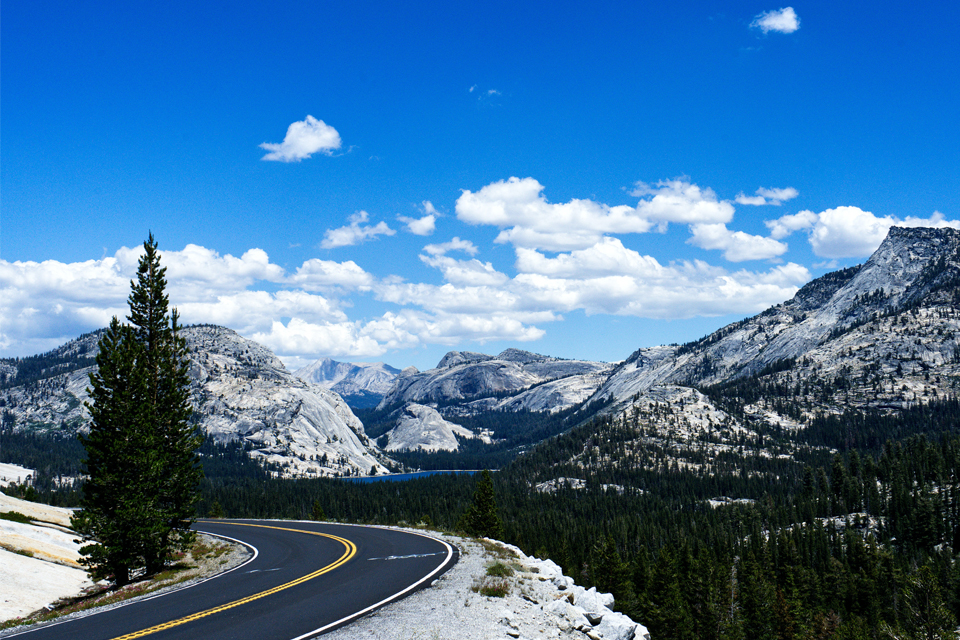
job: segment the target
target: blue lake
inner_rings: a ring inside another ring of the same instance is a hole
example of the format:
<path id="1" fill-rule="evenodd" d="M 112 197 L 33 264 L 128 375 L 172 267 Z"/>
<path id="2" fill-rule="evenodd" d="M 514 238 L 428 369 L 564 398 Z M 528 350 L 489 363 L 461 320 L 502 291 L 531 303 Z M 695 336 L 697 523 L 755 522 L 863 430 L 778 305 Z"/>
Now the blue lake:
<path id="1" fill-rule="evenodd" d="M 477 470 L 434 470 L 430 471 L 425 471 L 410 473 L 381 475 L 379 476 L 373 476 L 346 478 L 344 479 L 356 482 L 365 483 L 385 481 L 403 481 L 440 474 L 474 474 L 478 472 Z"/>

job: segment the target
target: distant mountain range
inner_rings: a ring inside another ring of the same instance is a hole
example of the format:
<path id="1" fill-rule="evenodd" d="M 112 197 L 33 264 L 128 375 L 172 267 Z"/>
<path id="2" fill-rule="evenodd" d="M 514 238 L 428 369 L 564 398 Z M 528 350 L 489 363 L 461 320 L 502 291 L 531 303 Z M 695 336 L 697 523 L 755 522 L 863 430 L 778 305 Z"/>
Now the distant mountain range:
<path id="1" fill-rule="evenodd" d="M 328 358 L 324 358 L 298 370 L 293 374 L 307 382 L 319 385 L 337 393 L 353 407 L 360 408 L 377 406 L 385 394 L 390 392 L 400 370 L 380 362 L 374 363 L 350 363 L 338 362 Z"/>
<path id="2" fill-rule="evenodd" d="M 960 232 L 951 229 L 895 228 L 864 265 L 830 273 L 807 284 L 790 300 L 688 344 L 641 348 L 619 363 L 564 360 L 512 348 L 495 355 L 452 350 L 432 370 L 396 369 L 382 363 L 341 363 L 325 358 L 291 375 L 268 349 L 221 327 L 190 327 L 184 331 L 193 352 L 192 374 L 199 426 L 218 439 L 242 439 L 256 457 L 279 464 L 287 475 L 381 473 L 395 462 L 387 455 L 406 450 L 457 451 L 469 440 L 472 451 L 509 442 L 527 445 L 595 414 L 647 416 L 655 439 L 670 433 L 691 450 L 706 439 L 720 446 L 759 437 L 766 427 L 801 430 L 818 416 L 838 414 L 852 408 L 890 412 L 959 394 L 960 378 Z M 36 358 L 0 360 L 0 406 L 4 425 L 25 429 L 77 431 L 85 424 L 85 387 L 100 333 L 94 332 Z M 723 395 L 744 398 L 734 415 L 715 403 Z M 363 426 L 350 407 L 365 418 Z"/>

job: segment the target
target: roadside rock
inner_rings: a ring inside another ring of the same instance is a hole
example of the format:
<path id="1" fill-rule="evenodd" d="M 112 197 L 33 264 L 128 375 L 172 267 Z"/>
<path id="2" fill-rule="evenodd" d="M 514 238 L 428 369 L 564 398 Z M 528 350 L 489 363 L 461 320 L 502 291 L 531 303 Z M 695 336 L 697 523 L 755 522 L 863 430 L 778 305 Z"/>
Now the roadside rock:
<path id="1" fill-rule="evenodd" d="M 341 629 L 325 635 L 325 640 L 403 640 L 419 638 L 434 640 L 505 640 L 509 639 L 612 640 L 650 640 L 648 630 L 625 615 L 611 610 L 614 603 L 613 596 L 576 585 L 554 562 L 527 556 L 516 547 L 488 539 L 476 540 L 436 534 L 440 538 L 461 548 L 461 560 L 431 587 L 381 609 Z M 513 571 L 509 577 L 489 576 L 486 570 L 496 564 L 505 565 Z M 504 585 L 508 591 L 503 598 L 482 595 L 484 587 Z"/>

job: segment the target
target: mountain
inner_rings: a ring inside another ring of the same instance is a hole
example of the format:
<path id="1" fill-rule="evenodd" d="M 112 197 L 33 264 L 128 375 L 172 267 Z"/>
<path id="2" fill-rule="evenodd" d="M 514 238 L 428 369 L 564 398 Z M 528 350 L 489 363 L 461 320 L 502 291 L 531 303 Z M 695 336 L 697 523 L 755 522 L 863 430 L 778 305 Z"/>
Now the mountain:
<path id="1" fill-rule="evenodd" d="M 387 451 L 419 450 L 427 452 L 444 451 L 457 451 L 460 446 L 458 438 L 471 439 L 479 438 L 487 444 L 491 442 L 490 433 L 482 432 L 478 435 L 460 425 L 446 421 L 434 408 L 409 402 L 404 408 L 397 421 L 397 426 L 386 433 L 382 438 L 386 438 L 386 444 L 381 440 L 381 446 Z"/>
<path id="2" fill-rule="evenodd" d="M 560 411 L 581 402 L 593 394 L 614 367 L 607 363 L 554 358 L 516 349 L 507 349 L 497 356 L 468 352 L 451 351 L 443 357 L 436 368 L 421 372 L 412 367 L 402 371 L 395 381 L 394 387 L 387 393 L 379 405 L 380 409 L 411 402 L 418 403 L 457 404 L 462 415 L 505 409 L 511 411 Z"/>
<path id="3" fill-rule="evenodd" d="M 413 367 L 402 370 L 376 409 L 361 413 L 367 434 L 377 438 L 391 431 L 386 446 L 392 451 L 453 451 L 470 454 L 470 464 L 497 466 L 523 448 L 566 429 L 577 419 L 572 413 L 588 400 L 606 379 L 615 366 L 607 363 L 560 359 L 517 349 L 508 349 L 496 356 L 473 352 L 452 351 L 446 354 L 435 368 L 422 372 Z M 418 466 L 431 463 L 423 459 L 406 457 L 405 463 Z M 463 439 L 476 440 L 463 450 Z M 445 457 L 445 464 L 457 464 Z"/>
<path id="4" fill-rule="evenodd" d="M 324 358 L 293 372 L 296 376 L 307 382 L 319 385 L 337 393 L 353 407 L 363 408 L 376 406 L 391 389 L 400 370 L 381 362 L 373 363 L 348 363 L 338 362 L 328 358 Z"/>
<path id="5" fill-rule="evenodd" d="M 731 324 L 697 341 L 678 347 L 659 347 L 639 349 L 623 363 L 597 392 L 598 397 L 611 395 L 622 402 L 659 384 L 677 384 L 702 387 L 721 384 L 763 373 L 772 374 L 771 382 L 799 387 L 801 400 L 811 405 L 811 410 L 839 411 L 846 407 L 903 408 L 907 405 L 956 393 L 960 362 L 960 230 L 894 227 L 874 254 L 864 265 L 827 274 L 807 284 L 790 300 L 753 317 Z"/>
<path id="6" fill-rule="evenodd" d="M 735 473 L 757 478 L 781 476 L 800 461 L 829 459 L 833 452 L 856 445 L 877 449 L 888 438 L 923 433 L 937 423 L 936 412 L 950 413 L 960 392 L 960 232 L 950 229 L 894 229 L 864 265 L 830 273 L 807 284 L 790 300 L 685 345 L 640 348 L 615 369 L 593 397 L 612 400 L 591 423 L 581 425 L 547 448 L 553 453 L 538 460 L 536 478 L 543 483 L 559 476 L 576 479 L 598 473 L 607 480 L 644 487 L 651 476 L 681 470 L 716 478 Z"/>
<path id="7" fill-rule="evenodd" d="M 276 465 L 284 476 L 320 475 L 363 475 L 386 472 L 390 462 L 366 435 L 360 422 L 339 395 L 290 374 L 270 350 L 225 328 L 213 326 L 191 326 L 182 331 L 191 352 L 190 378 L 198 425 L 217 441 L 242 440 L 254 458 Z M 89 419 L 83 404 L 87 399 L 88 374 L 93 370 L 92 360 L 98 351 L 99 331 L 72 341 L 51 352 L 29 360 L 30 366 L 22 372 L 21 361 L 8 359 L 1 362 L 6 379 L 0 393 L 0 404 L 6 425 L 13 423 L 18 430 L 83 432 Z"/>

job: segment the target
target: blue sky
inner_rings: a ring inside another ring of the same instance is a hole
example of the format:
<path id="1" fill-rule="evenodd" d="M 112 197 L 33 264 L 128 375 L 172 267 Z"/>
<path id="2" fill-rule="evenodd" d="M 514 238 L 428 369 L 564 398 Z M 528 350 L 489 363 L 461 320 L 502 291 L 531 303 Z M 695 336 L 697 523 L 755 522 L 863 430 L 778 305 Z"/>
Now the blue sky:
<path id="1" fill-rule="evenodd" d="M 0 357 L 39 353 L 122 315 L 139 245 L 152 229 L 169 268 L 171 300 L 187 322 L 221 323 L 269 346 L 292 367 L 324 356 L 430 368 L 451 348 L 496 353 L 510 345 L 565 358 L 619 360 L 640 346 L 687 341 L 784 300 L 812 277 L 866 260 L 892 224 L 960 226 L 960 45 L 955 35 L 960 8 L 945 2 L 928 9 L 889 3 L 493 3 L 272 3 L 269 8 L 218 3 L 73 3 L 13 0 L 0 6 Z"/>

